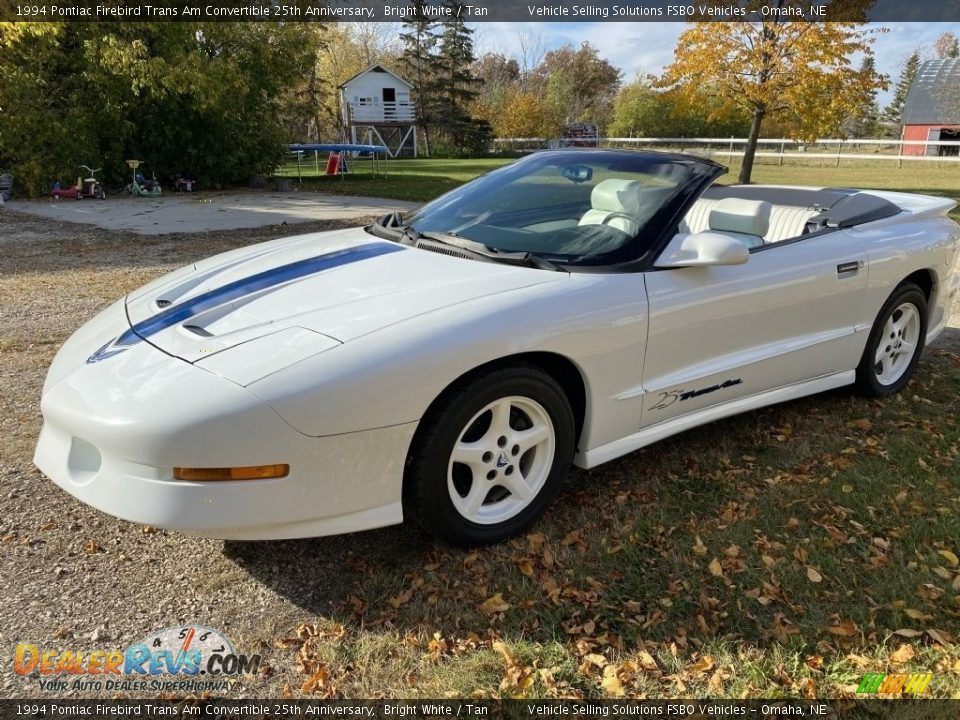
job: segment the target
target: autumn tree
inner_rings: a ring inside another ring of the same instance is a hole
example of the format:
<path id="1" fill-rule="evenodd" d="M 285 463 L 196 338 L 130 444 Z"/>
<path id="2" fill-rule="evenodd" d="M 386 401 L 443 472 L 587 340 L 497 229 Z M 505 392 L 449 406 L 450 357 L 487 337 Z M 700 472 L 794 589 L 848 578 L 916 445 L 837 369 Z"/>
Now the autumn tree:
<path id="1" fill-rule="evenodd" d="M 593 122 L 605 128 L 612 116 L 613 103 L 619 88 L 622 73 L 601 56 L 590 43 L 584 41 L 578 49 L 568 45 L 546 53 L 541 63 L 534 69 L 529 80 L 531 91 L 541 96 L 545 105 L 551 106 L 552 111 L 562 114 L 569 122 Z"/>
<path id="2" fill-rule="evenodd" d="M 954 33 L 948 31 L 941 34 L 934 43 L 934 50 L 938 58 L 945 59 L 952 59 L 960 57 L 960 41 Z"/>
<path id="3" fill-rule="evenodd" d="M 673 63 L 666 68 L 659 85 L 674 89 L 694 102 L 704 87 L 716 88 L 726 104 L 739 107 L 750 116 L 751 121 L 739 179 L 743 184 L 750 181 L 757 145 L 765 118 L 788 115 L 795 120 L 798 134 L 812 139 L 819 133 L 837 128 L 862 99 L 865 89 L 885 87 L 885 78 L 874 72 L 863 72 L 851 66 L 851 57 L 857 53 L 871 54 L 872 32 L 864 23 L 846 22 L 817 23 L 798 21 L 775 20 L 762 22 L 692 22 L 679 38 Z M 778 8 L 805 7 L 799 0 L 779 0 Z"/>
<path id="4" fill-rule="evenodd" d="M 481 82 L 476 100 L 477 107 L 497 111 L 504 109 L 508 94 L 519 86 L 521 76 L 520 67 L 516 59 L 507 57 L 499 53 L 486 53 L 475 61 L 472 72 Z"/>
<path id="5" fill-rule="evenodd" d="M 613 119 L 608 129 L 607 135 L 621 137 L 725 137 L 746 133 L 749 124 L 744 113 L 737 108 L 726 108 L 722 98 L 707 88 L 702 88 L 696 103 L 689 103 L 685 97 L 673 90 L 663 90 L 655 87 L 651 77 L 641 77 L 621 89 L 614 104 Z"/>
<path id="6" fill-rule="evenodd" d="M 506 91 L 506 100 L 500 110 L 488 118 L 495 134 L 499 137 L 517 138 L 526 137 L 546 138 L 559 136 L 562 130 L 563 118 L 544 106 L 540 97 L 515 85 Z"/>

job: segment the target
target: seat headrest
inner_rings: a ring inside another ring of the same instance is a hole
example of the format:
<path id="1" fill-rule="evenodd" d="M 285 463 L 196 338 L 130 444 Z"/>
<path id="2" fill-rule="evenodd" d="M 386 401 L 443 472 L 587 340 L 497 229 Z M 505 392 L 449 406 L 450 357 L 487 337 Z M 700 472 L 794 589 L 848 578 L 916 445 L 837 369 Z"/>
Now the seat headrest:
<path id="1" fill-rule="evenodd" d="M 715 231 L 737 233 L 762 237 L 766 235 L 769 229 L 772 205 L 765 201 L 758 201 L 735 198 L 725 198 L 718 201 L 710 211 L 708 225 L 709 229 Z"/>
<path id="2" fill-rule="evenodd" d="M 595 210 L 601 210 L 606 212 L 623 213 L 629 215 L 635 215 L 639 212 L 641 187 L 639 182 L 614 178 L 602 181 L 593 188 L 591 195 L 591 207 Z"/>

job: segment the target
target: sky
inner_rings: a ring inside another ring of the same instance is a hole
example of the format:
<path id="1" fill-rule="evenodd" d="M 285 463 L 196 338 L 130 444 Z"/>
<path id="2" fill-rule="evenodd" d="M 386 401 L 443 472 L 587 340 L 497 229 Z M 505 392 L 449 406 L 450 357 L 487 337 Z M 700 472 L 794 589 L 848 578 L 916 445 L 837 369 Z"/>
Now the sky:
<path id="1" fill-rule="evenodd" d="M 628 22 L 619 23 L 605 21 L 589 23 L 476 23 L 475 42 L 478 56 L 486 52 L 500 52 L 509 56 L 518 56 L 524 38 L 549 50 L 570 43 L 577 45 L 587 40 L 609 61 L 623 71 L 624 82 L 631 82 L 638 72 L 658 74 L 672 59 L 677 40 L 684 27 L 683 23 Z M 877 69 L 891 77 L 891 88 L 878 94 L 881 107 L 889 100 L 904 59 L 919 45 L 931 45 L 942 32 L 950 31 L 960 36 L 960 23 L 877 23 L 888 31 L 877 35 L 874 45 Z"/>

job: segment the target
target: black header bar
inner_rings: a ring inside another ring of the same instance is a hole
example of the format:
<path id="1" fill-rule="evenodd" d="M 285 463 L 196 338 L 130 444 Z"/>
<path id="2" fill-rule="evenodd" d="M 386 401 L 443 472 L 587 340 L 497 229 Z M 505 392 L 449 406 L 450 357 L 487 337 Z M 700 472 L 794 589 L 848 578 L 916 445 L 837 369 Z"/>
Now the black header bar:
<path id="1" fill-rule="evenodd" d="M 431 0 L 426 6 L 427 18 L 439 20 L 456 15 L 469 22 L 570 22 L 759 21 L 960 22 L 960 0 L 690 0 L 690 4 L 683 4 L 688 0 L 463 0 L 454 7 L 440 0 Z M 60 2 L 21 0 L 0 0 L 0 21 L 82 22 L 141 21 L 200 22 L 219 21 L 328 22 L 373 21 L 396 22 L 416 17 L 417 7 L 412 0 L 164 0 L 129 2 L 115 0 L 64 0 Z"/>

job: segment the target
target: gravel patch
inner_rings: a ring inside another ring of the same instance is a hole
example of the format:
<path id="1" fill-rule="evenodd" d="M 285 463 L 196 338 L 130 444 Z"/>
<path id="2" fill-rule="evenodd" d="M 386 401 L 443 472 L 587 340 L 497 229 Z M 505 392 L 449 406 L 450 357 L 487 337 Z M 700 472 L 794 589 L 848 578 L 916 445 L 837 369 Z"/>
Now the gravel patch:
<path id="1" fill-rule="evenodd" d="M 193 622 L 219 629 L 231 638 L 240 653 L 261 653 L 269 671 L 239 684 L 228 694 L 240 697 L 279 697 L 285 685 L 300 686 L 289 649 L 275 647 L 276 639 L 290 636 L 295 625 L 330 613 L 356 581 L 350 556 L 416 556 L 424 545 L 414 531 L 401 527 L 345 537 L 266 543 L 235 543 L 193 538 L 120 521 L 81 504 L 48 480 L 32 464 L 33 447 L 40 428 L 39 395 L 47 369 L 61 343 L 89 318 L 123 294 L 182 265 L 231 248 L 293 234 L 355 226 L 357 221 L 327 221 L 249 230 L 149 237 L 21 215 L 5 208 L 0 211 L 0 434 L 0 669 L 0 696 L 10 698 L 42 697 L 36 676 L 23 678 L 12 673 L 14 645 L 28 641 L 41 647 L 80 650 L 123 649 L 155 629 Z"/>

